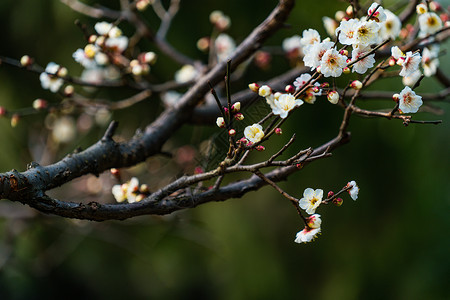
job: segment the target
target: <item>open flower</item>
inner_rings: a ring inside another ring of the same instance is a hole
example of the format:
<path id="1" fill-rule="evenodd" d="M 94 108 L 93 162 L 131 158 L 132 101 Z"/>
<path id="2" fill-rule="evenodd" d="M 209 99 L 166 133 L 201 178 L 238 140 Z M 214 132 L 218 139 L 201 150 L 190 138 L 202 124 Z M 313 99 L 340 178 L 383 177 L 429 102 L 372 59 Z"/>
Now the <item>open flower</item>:
<path id="1" fill-rule="evenodd" d="M 422 66 L 424 71 L 424 75 L 428 77 L 429 77 L 435 74 L 439 65 L 438 52 L 439 54 L 439 46 L 437 45 L 433 45 L 428 48 L 424 48 L 424 49 L 422 53 Z"/>
<path id="2" fill-rule="evenodd" d="M 305 102 L 299 99 L 295 99 L 295 97 L 291 94 L 282 94 L 279 98 L 274 100 L 274 106 L 272 107 L 272 111 L 275 115 L 279 115 L 283 119 L 287 117 L 289 112 L 296 107 L 301 105 Z"/>
<path id="3" fill-rule="evenodd" d="M 416 113 L 421 105 L 423 104 L 421 96 L 415 94 L 415 93 L 411 88 L 407 86 L 401 92 L 399 96 L 399 109 L 404 113 Z"/>
<path id="4" fill-rule="evenodd" d="M 289 55 L 293 57 L 295 57 L 299 55 L 301 47 L 302 47 L 301 38 L 299 35 L 294 35 L 294 36 L 284 39 L 282 43 L 282 49 Z"/>
<path id="5" fill-rule="evenodd" d="M 175 81 L 178 83 L 186 83 L 190 81 L 195 79 L 198 75 L 198 73 L 194 66 L 188 64 L 186 65 L 185 65 L 179 70 L 175 72 Z"/>
<path id="6" fill-rule="evenodd" d="M 303 31 L 301 40 L 300 41 L 302 47 L 304 51 L 309 47 L 314 44 L 316 43 L 320 43 L 321 39 L 319 34 L 316 30 L 312 29 L 308 29 Z"/>
<path id="7" fill-rule="evenodd" d="M 250 142 L 255 143 L 261 141 L 264 136 L 264 132 L 262 126 L 258 124 L 254 124 L 250 126 L 247 126 L 244 130 L 244 135 Z"/>
<path id="8" fill-rule="evenodd" d="M 386 15 L 386 21 L 380 24 L 381 27 L 379 32 L 382 39 L 385 40 L 389 38 L 394 39 L 399 36 L 401 29 L 401 25 L 402 25 L 400 20 L 395 14 L 390 11 L 386 9 L 384 11 Z"/>
<path id="9" fill-rule="evenodd" d="M 60 69 L 59 65 L 53 62 L 50 62 L 46 67 L 45 72 L 41 73 L 39 78 L 40 78 L 41 85 L 43 89 L 48 89 L 52 92 L 55 93 L 60 89 L 64 82 L 62 78 L 58 77 L 57 73 L 58 73 Z"/>
<path id="10" fill-rule="evenodd" d="M 374 2 L 369 8 L 367 13 L 369 17 L 371 15 L 372 15 L 371 20 L 373 19 L 374 20 L 377 22 L 384 22 L 386 19 L 386 15 L 384 10 L 383 7 L 379 6 L 378 8 L 378 4 Z M 376 12 L 375 10 L 376 8 Z M 373 12 L 373 16 L 372 14 Z"/>
<path id="11" fill-rule="evenodd" d="M 320 227 L 322 222 L 319 214 L 313 214 L 307 218 L 307 226 L 313 229 L 321 228 Z"/>
<path id="12" fill-rule="evenodd" d="M 308 214 L 314 214 L 317 207 L 321 204 L 323 196 L 323 190 L 321 189 L 317 189 L 315 190 L 311 188 L 306 188 L 308 189 L 305 189 L 303 194 L 303 198 L 300 199 L 299 204 L 300 208 L 304 209 Z"/>
<path id="13" fill-rule="evenodd" d="M 313 70 L 319 66 L 320 66 L 322 58 L 326 51 L 332 47 L 333 47 L 334 43 L 329 41 L 322 41 L 324 42 L 314 44 L 310 47 L 308 49 L 303 59 L 305 66 L 311 67 L 311 70 Z"/>
<path id="14" fill-rule="evenodd" d="M 356 43 L 360 46 L 368 46 L 368 45 L 377 43 L 379 39 L 379 35 L 378 35 L 380 27 L 378 23 L 372 20 L 367 21 L 361 22 L 360 26 L 357 28 L 356 33 Z"/>
<path id="15" fill-rule="evenodd" d="M 356 72 L 360 74 L 364 74 L 368 69 L 373 67 L 375 60 L 374 58 L 375 54 L 372 54 L 358 61 L 353 65 L 352 72 Z M 359 47 L 352 50 L 352 60 L 356 60 L 365 55 L 372 50 L 371 49 L 370 47 Z"/>
<path id="16" fill-rule="evenodd" d="M 361 22 L 355 19 L 351 19 L 349 20 L 342 20 L 339 27 L 335 31 L 337 36 L 339 33 L 339 42 L 344 45 L 349 45 L 356 44 L 357 40 L 356 41 L 357 35 L 357 31 L 361 23 Z"/>
<path id="17" fill-rule="evenodd" d="M 303 229 L 303 230 L 297 233 L 296 236 L 295 242 L 298 243 L 306 243 L 312 241 L 320 232 L 320 227 L 314 229 L 307 226 Z"/>
<path id="18" fill-rule="evenodd" d="M 420 62 L 421 62 L 421 57 L 420 53 L 416 52 L 414 53 L 410 51 L 406 53 L 406 54 L 404 62 L 402 64 L 402 69 L 399 75 L 403 77 L 408 76 L 409 76 L 418 70 Z"/>
<path id="19" fill-rule="evenodd" d="M 358 198 L 359 188 L 355 181 L 351 181 L 347 183 L 347 187 L 351 186 L 352 187 L 348 190 L 347 190 L 350 196 L 353 200 L 356 200 Z"/>
<path id="20" fill-rule="evenodd" d="M 338 77 L 342 74 L 343 70 L 343 69 L 346 65 L 346 61 L 347 57 L 340 54 L 337 50 L 333 48 L 326 51 L 322 58 L 320 66 L 321 68 L 321 73 L 322 73 L 324 77 Z"/>
<path id="21" fill-rule="evenodd" d="M 420 33 L 423 35 L 432 34 L 436 32 L 442 28 L 442 21 L 436 13 L 432 12 L 429 12 L 422 14 L 418 17 L 419 23 Z"/>
<path id="22" fill-rule="evenodd" d="M 220 33 L 215 40 L 215 46 L 216 52 L 219 62 L 227 60 L 231 54 L 232 54 L 236 47 L 236 45 L 233 39 L 228 35 L 224 33 Z"/>

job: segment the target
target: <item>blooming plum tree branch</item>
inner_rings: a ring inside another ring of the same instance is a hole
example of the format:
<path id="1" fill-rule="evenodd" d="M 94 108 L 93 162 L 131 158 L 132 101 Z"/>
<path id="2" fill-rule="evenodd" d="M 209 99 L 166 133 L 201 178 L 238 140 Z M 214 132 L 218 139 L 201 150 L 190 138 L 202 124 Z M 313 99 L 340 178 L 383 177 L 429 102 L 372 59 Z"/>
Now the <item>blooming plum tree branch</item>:
<path id="1" fill-rule="evenodd" d="M 156 93 L 164 100 L 165 108 L 156 119 L 127 141 L 115 137 L 119 122 L 112 121 L 102 138 L 84 151 L 77 150 L 54 163 L 44 166 L 31 162 L 25 172 L 14 170 L 0 174 L 0 194 L 2 198 L 23 203 L 42 212 L 66 217 L 99 221 L 114 219 L 124 219 L 147 214 L 163 215 L 209 202 L 241 197 L 266 185 L 270 185 L 293 204 L 306 227 L 297 234 L 295 242 L 310 242 L 321 230 L 321 216 L 315 213 L 321 204 L 342 205 L 341 195 L 347 192 L 354 201 L 358 198 L 359 188 L 355 181 L 350 181 L 336 193 L 330 191 L 325 197 L 322 189 L 305 188 L 302 197 L 296 197 L 281 188 L 278 183 L 313 162 L 331 156 L 332 151 L 350 141 L 349 125 L 352 115 L 402 120 L 404 124 L 438 124 L 442 121 L 415 120 L 412 115 L 433 101 L 447 102 L 450 89 L 448 76 L 439 68 L 440 44 L 448 38 L 449 24 L 434 12 L 418 6 L 421 1 L 413 1 L 397 16 L 376 2 L 367 7 L 357 1 L 349 1 L 350 6 L 325 24 L 329 37 L 322 38 L 316 29 L 308 29 L 283 41 L 282 50 L 269 52 L 261 50 L 266 40 L 283 27 L 294 6 L 295 0 L 281 0 L 265 20 L 237 45 L 225 32 L 231 24 L 230 18 L 219 11 L 212 12 L 209 19 L 213 27 L 211 35 L 200 39 L 196 46 L 209 55 L 206 63 L 189 57 L 168 43 L 167 38 L 173 19 L 180 8 L 180 0 L 171 0 L 167 9 L 157 0 L 120 1 L 120 10 L 88 5 L 76 0 L 60 0 L 77 12 L 96 19 L 110 19 L 112 23 L 102 21 L 96 23 L 92 34 L 85 28 L 88 45 L 75 51 L 72 56 L 86 70 L 80 78 L 69 75 L 67 69 L 51 62 L 44 69 L 26 55 L 19 60 L 0 56 L 1 63 L 39 74 L 42 87 L 65 99 L 65 104 L 49 104 L 43 99 L 33 102 L 34 113 L 63 113 L 66 103 L 83 110 L 93 109 L 120 110 L 145 101 Z M 114 186 L 111 191 L 117 203 L 64 201 L 49 196 L 48 191 L 88 174 L 98 175 L 109 170 L 120 179 L 118 169 L 134 166 L 150 157 L 168 154 L 162 149 L 178 129 L 189 123 L 197 125 L 217 125 L 226 137 L 217 161 L 208 169 L 197 167 L 194 172 L 184 171 L 182 175 L 153 190 L 135 178 Z M 268 141 L 283 133 L 282 126 L 300 110 L 309 110 L 315 102 L 323 99 L 342 107 L 343 115 L 336 136 L 320 145 L 303 149 L 293 149 L 296 134 L 276 149 L 266 149 Z M 265 69 L 272 56 L 283 54 L 294 67 L 285 73 L 264 82 L 250 83 L 249 89 L 232 94 L 231 88 L 236 79 L 242 80 L 246 69 L 250 63 Z M 155 52 L 141 52 L 138 46 L 143 38 L 148 39 L 162 54 L 183 67 L 174 74 L 175 80 L 154 81 L 149 75 L 157 57 Z M 76 90 L 71 84 L 94 88 L 126 88 L 134 93 L 120 100 L 104 99 Z M 400 76 L 405 86 L 402 91 L 366 90 L 376 81 L 393 76 Z M 435 93 L 418 95 L 414 90 L 425 76 L 436 78 L 445 88 Z M 381 111 L 360 108 L 355 101 L 387 98 L 396 103 Z M 157 30 L 150 27 L 142 12 L 151 5 L 160 22 Z M 0 115 L 11 117 L 11 124 L 16 126 L 19 118 L 31 112 L 9 112 L 0 106 Z M 269 158 L 250 163 L 248 158 L 261 151 L 270 151 Z M 118 26 L 126 22 L 136 30 L 130 38 L 126 37 Z M 251 109 L 257 106 L 259 101 L 266 109 L 262 115 L 252 115 Z M 250 177 L 239 181 L 233 181 L 230 173 L 245 173 Z M 417 27 L 411 29 L 406 23 L 417 12 Z M 348 84 L 340 87 L 336 77 L 349 78 Z M 242 131 L 240 125 L 249 117 L 253 118 Z M 295 154 L 282 158 L 288 148 Z M 184 88 L 188 88 L 184 95 L 177 92 Z M 95 76 L 94 80 L 85 74 L 90 72 Z M 176 99 L 168 101 L 170 94 Z M 223 181 L 226 176 L 231 182 Z"/>

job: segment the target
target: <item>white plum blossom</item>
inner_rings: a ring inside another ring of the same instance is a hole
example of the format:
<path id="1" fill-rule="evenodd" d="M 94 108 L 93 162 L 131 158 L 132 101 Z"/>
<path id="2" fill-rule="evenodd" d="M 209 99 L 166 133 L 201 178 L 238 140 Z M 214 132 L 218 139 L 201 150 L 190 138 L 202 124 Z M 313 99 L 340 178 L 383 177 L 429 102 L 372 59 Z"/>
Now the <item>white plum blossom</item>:
<path id="1" fill-rule="evenodd" d="M 368 20 L 370 21 L 362 21 L 356 31 L 356 44 L 359 46 L 365 46 L 377 43 L 379 40 L 379 31 L 380 27 L 378 23 L 372 20 Z"/>
<path id="2" fill-rule="evenodd" d="M 276 99 L 274 94 L 269 94 L 269 95 L 265 97 L 266 101 L 266 102 L 270 107 L 272 110 L 276 109 L 275 101 Z"/>
<path id="3" fill-rule="evenodd" d="M 417 96 L 413 90 L 409 87 L 407 86 L 400 92 L 399 99 L 399 109 L 400 109 L 402 113 L 416 113 L 421 105 L 423 104 L 422 97 L 418 95 Z"/>
<path id="4" fill-rule="evenodd" d="M 293 84 L 296 88 L 296 90 L 300 90 L 306 83 L 307 82 L 311 79 L 312 75 L 308 73 L 305 73 L 296 78 Z"/>
<path id="5" fill-rule="evenodd" d="M 320 227 L 315 229 L 313 229 L 309 227 L 306 226 L 303 230 L 297 233 L 296 236 L 295 242 L 298 243 L 306 243 L 312 241 L 320 232 Z"/>
<path id="6" fill-rule="evenodd" d="M 199 75 L 197 70 L 196 70 L 194 66 L 187 64 L 188 65 L 184 65 L 180 70 L 176 71 L 175 76 L 175 81 L 178 83 L 185 83 L 189 82 L 193 80 Z"/>
<path id="7" fill-rule="evenodd" d="M 244 129 L 244 135 L 246 139 L 253 143 L 256 143 L 262 140 L 264 136 L 264 132 L 262 126 L 258 124 L 255 123 L 254 125 L 248 126 Z"/>
<path id="8" fill-rule="evenodd" d="M 140 194 L 139 189 L 139 180 L 135 177 L 134 177 L 129 181 L 120 185 L 114 185 L 112 188 L 112 193 L 117 202 L 121 203 L 125 201 L 125 200 L 129 203 L 137 202 L 142 198 L 137 196 Z"/>
<path id="9" fill-rule="evenodd" d="M 59 65 L 53 62 L 49 62 L 45 69 L 45 72 L 41 73 L 39 78 L 40 78 L 41 85 L 43 89 L 48 89 L 52 92 L 55 93 L 60 89 L 64 82 L 62 78 L 58 77 L 57 74 L 60 69 Z"/>
<path id="10" fill-rule="evenodd" d="M 227 60 L 231 54 L 232 54 L 236 47 L 235 41 L 228 35 L 224 33 L 220 33 L 217 37 L 215 41 L 215 46 L 216 52 L 219 62 Z"/>
<path id="11" fill-rule="evenodd" d="M 306 188 L 308 189 L 305 189 L 303 194 L 303 198 L 300 199 L 299 204 L 300 208 L 304 209 L 309 215 L 314 214 L 317 207 L 321 204 L 323 196 L 323 190 L 321 189 L 317 189 L 315 190 L 311 188 Z"/>
<path id="12" fill-rule="evenodd" d="M 357 31 L 361 24 L 362 23 L 358 20 L 354 19 L 349 19 L 351 20 L 343 20 L 340 22 L 340 26 L 336 28 L 335 32 L 336 36 L 339 34 L 339 41 L 341 44 L 348 45 L 356 44 L 357 40 L 356 41 L 357 35 Z"/>
<path id="13" fill-rule="evenodd" d="M 379 6 L 378 8 L 378 4 L 374 2 L 369 8 L 367 13 L 369 17 L 371 14 L 372 15 L 371 20 L 372 19 L 373 19 L 377 22 L 383 22 L 385 21 L 387 17 L 383 8 L 384 7 Z M 375 11 L 375 13 L 373 13 L 373 12 Z M 374 10 L 376 9 L 376 11 Z"/>
<path id="14" fill-rule="evenodd" d="M 424 48 L 424 49 L 422 53 L 422 65 L 424 73 L 425 76 L 429 77 L 435 74 L 439 65 L 439 61 L 438 57 L 439 51 L 439 46 L 437 45 L 433 45 L 428 48 Z"/>
<path id="15" fill-rule="evenodd" d="M 419 23 L 420 33 L 423 35 L 432 34 L 436 32 L 442 28 L 443 27 L 442 22 L 442 21 L 436 13 L 432 12 L 429 12 L 422 14 L 418 17 Z"/>
<path id="16" fill-rule="evenodd" d="M 400 20 L 395 14 L 390 11 L 386 9 L 384 11 L 386 15 L 386 19 L 385 22 L 381 23 L 380 26 L 380 33 L 379 31 L 380 37 L 384 40 L 385 40 L 389 38 L 393 39 L 393 40 L 399 36 L 401 29 L 401 25 L 402 25 Z"/>
<path id="17" fill-rule="evenodd" d="M 375 54 L 371 54 L 355 63 L 352 68 L 352 72 L 356 72 L 360 74 L 364 74 L 368 69 L 373 67 L 375 62 Z M 352 52 L 352 60 L 354 61 L 365 55 L 372 50 L 371 49 L 370 47 L 357 47 L 359 48 L 354 48 Z"/>
<path id="18" fill-rule="evenodd" d="M 347 191 L 352 199 L 355 200 L 357 200 L 359 191 L 359 188 L 355 181 L 351 181 L 347 183 L 347 187 L 351 187 L 350 186 L 352 187 L 348 190 Z"/>
<path id="19" fill-rule="evenodd" d="M 311 70 L 313 70 L 319 66 L 320 66 L 321 62 L 321 60 L 326 51 L 332 48 L 334 44 L 333 42 L 327 41 L 322 41 L 321 43 L 317 43 L 306 49 L 304 58 L 303 59 L 305 66 L 311 67 Z"/>
<path id="20" fill-rule="evenodd" d="M 304 103 L 303 101 L 299 99 L 295 99 L 295 97 L 291 94 L 282 94 L 279 98 L 274 100 L 274 108 L 273 106 L 272 111 L 275 115 L 279 115 L 283 119 L 287 117 L 289 112 L 296 107 L 300 106 Z"/>
<path id="21" fill-rule="evenodd" d="M 216 120 L 216 125 L 220 128 L 226 127 L 225 126 L 225 121 L 223 117 L 218 117 Z"/>
<path id="22" fill-rule="evenodd" d="M 324 77 L 338 77 L 342 74 L 344 66 L 345 68 L 347 64 L 346 62 L 347 58 L 347 57 L 343 55 L 340 54 L 337 50 L 333 48 L 326 51 L 321 60 L 320 69 L 321 67 L 321 73 L 322 73 Z"/>
<path id="23" fill-rule="evenodd" d="M 291 53 L 297 51 L 299 51 L 301 48 L 302 47 L 301 38 L 299 35 L 294 35 L 294 36 L 284 39 L 282 43 L 282 49 L 287 53 Z"/>
<path id="24" fill-rule="evenodd" d="M 410 51 L 406 53 L 406 54 L 404 62 L 402 64 L 402 69 L 399 75 L 403 77 L 408 76 L 409 76 L 418 70 L 420 62 L 421 62 L 421 56 L 419 52 L 412 52 Z"/>
<path id="25" fill-rule="evenodd" d="M 161 94 L 160 96 L 165 106 L 170 107 L 174 106 L 179 100 L 181 98 L 182 94 L 175 91 L 168 91 L 166 92 Z"/>
<path id="26" fill-rule="evenodd" d="M 319 43 L 321 42 L 321 38 L 319 33 L 315 30 L 313 29 L 303 30 L 301 41 L 300 39 L 300 42 L 304 52 L 306 48 L 314 44 Z"/>
<path id="27" fill-rule="evenodd" d="M 415 72 L 408 76 L 403 77 L 402 80 L 403 85 L 412 87 L 413 86 L 415 85 L 418 80 L 419 80 L 422 75 L 421 71 L 418 68 Z"/>

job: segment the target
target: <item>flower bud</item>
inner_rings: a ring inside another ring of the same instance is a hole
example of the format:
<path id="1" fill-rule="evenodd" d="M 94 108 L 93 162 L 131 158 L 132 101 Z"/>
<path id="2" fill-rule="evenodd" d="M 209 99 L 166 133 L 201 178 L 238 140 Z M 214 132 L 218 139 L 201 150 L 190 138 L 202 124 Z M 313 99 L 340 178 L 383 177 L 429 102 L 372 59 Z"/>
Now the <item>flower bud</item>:
<path id="1" fill-rule="evenodd" d="M 319 65 L 316 69 L 317 74 L 318 73 L 321 73 L 321 68 Z"/>
<path id="2" fill-rule="evenodd" d="M 282 129 L 280 128 L 276 128 L 275 130 L 275 134 L 280 135 L 282 134 Z"/>
<path id="3" fill-rule="evenodd" d="M 363 85 L 362 86 L 362 82 L 358 80 L 354 80 L 351 84 L 351 87 L 356 90 L 357 90 L 361 89 Z"/>
<path id="4" fill-rule="evenodd" d="M 324 88 L 328 88 L 330 86 L 328 82 L 325 82 L 321 84 L 321 87 Z"/>
<path id="5" fill-rule="evenodd" d="M 23 55 L 25 56 L 22 56 L 20 60 L 20 64 L 24 67 L 30 66 L 33 62 L 33 59 L 27 55 Z"/>
<path id="6" fill-rule="evenodd" d="M 333 104 L 337 104 L 339 100 L 339 95 L 337 91 L 330 91 L 329 93 L 328 91 L 327 97 L 328 101 Z"/>
<path id="7" fill-rule="evenodd" d="M 256 93 L 260 92 L 259 91 L 260 86 L 256 83 L 252 83 L 248 85 L 249 89 Z"/>
<path id="8" fill-rule="evenodd" d="M 344 67 L 343 70 L 344 75 L 345 74 L 349 74 L 350 72 L 350 68 L 348 67 Z"/>
<path id="9" fill-rule="evenodd" d="M 195 174 L 200 174 L 204 173 L 204 169 L 202 167 L 198 166 L 196 168 L 195 166 L 194 173 Z"/>
<path id="10" fill-rule="evenodd" d="M 340 54 L 348 57 L 348 52 L 349 54 L 348 50 L 344 49 L 339 51 Z"/>
<path id="11" fill-rule="evenodd" d="M 237 142 L 239 142 L 244 145 L 247 145 L 249 141 L 247 139 L 243 137 L 244 138 L 242 138 Z"/>
<path id="12" fill-rule="evenodd" d="M 332 203 L 336 205 L 337 206 L 341 206 L 343 203 L 343 199 L 341 198 L 336 198 L 332 200 Z"/>
<path id="13" fill-rule="evenodd" d="M 313 214 L 307 218 L 307 223 L 308 227 L 315 229 L 316 228 L 320 228 L 322 222 L 319 214 Z"/>
<path id="14" fill-rule="evenodd" d="M 87 44 L 84 49 L 84 55 L 88 58 L 90 59 L 94 58 L 97 52 L 97 47 L 92 44 Z"/>
<path id="15" fill-rule="evenodd" d="M 400 94 L 397 93 L 392 96 L 392 97 L 395 102 L 398 102 L 400 98 Z"/>
<path id="16" fill-rule="evenodd" d="M 13 114 L 11 118 L 11 125 L 12 127 L 16 127 L 17 126 L 20 119 L 20 116 L 17 114 Z"/>
<path id="17" fill-rule="evenodd" d="M 238 114 L 234 114 L 236 115 L 234 116 L 237 121 L 242 121 L 244 119 L 244 115 L 241 113 L 236 113 Z"/>
<path id="18" fill-rule="evenodd" d="M 431 1 L 433 2 L 430 2 L 429 6 L 432 11 L 439 11 L 443 8 L 442 7 L 440 3 L 436 1 Z"/>
<path id="19" fill-rule="evenodd" d="M 142 184 L 139 189 L 139 192 L 144 194 L 148 194 L 149 192 L 149 188 L 147 184 Z"/>
<path id="20" fill-rule="evenodd" d="M 68 72 L 67 68 L 63 67 L 62 67 L 58 70 L 57 75 L 59 77 L 63 77 L 67 76 Z"/>
<path id="21" fill-rule="evenodd" d="M 155 64 L 155 63 L 157 59 L 157 55 L 153 52 L 146 52 L 143 56 L 143 58 L 144 62 L 149 64 L 151 65 Z"/>
<path id="22" fill-rule="evenodd" d="M 210 45 L 210 41 L 209 37 L 201 37 L 197 42 L 197 47 L 200 51 L 205 52 L 209 50 Z"/>
<path id="23" fill-rule="evenodd" d="M 228 115 L 229 113 L 229 111 L 227 107 L 223 107 L 223 108 L 225 115 Z"/>
<path id="24" fill-rule="evenodd" d="M 149 5 L 151 4 L 149 0 L 138 0 L 136 3 L 136 9 L 140 11 L 142 11 L 146 10 Z"/>
<path id="25" fill-rule="evenodd" d="M 288 85 L 285 87 L 285 91 L 288 93 L 292 93 L 291 94 L 295 92 L 295 87 L 292 85 Z"/>
<path id="26" fill-rule="evenodd" d="M 352 16 L 353 14 L 353 7 L 350 5 L 349 5 L 346 10 L 346 13 L 348 16 Z"/>
<path id="27" fill-rule="evenodd" d="M 331 198 L 334 194 L 334 192 L 333 191 L 329 191 L 327 195 L 327 198 Z"/>
<path id="28" fill-rule="evenodd" d="M 395 66 L 396 62 L 397 61 L 393 58 L 392 57 L 389 61 L 389 66 L 392 66 L 390 67 Z"/>
<path id="29" fill-rule="evenodd" d="M 223 117 L 219 117 L 216 119 L 216 123 L 219 128 L 224 128 L 225 126 L 225 121 Z"/>
<path id="30" fill-rule="evenodd" d="M 345 17 L 345 12 L 343 11 L 337 11 L 335 14 L 335 20 L 339 22 Z"/>
<path id="31" fill-rule="evenodd" d="M 283 93 L 277 92 L 276 92 L 274 95 L 274 97 L 277 101 L 279 98 L 282 94 Z"/>
<path id="32" fill-rule="evenodd" d="M 67 85 L 64 89 L 64 95 L 68 97 L 71 97 L 74 93 L 74 87 L 71 85 Z"/>
<path id="33" fill-rule="evenodd" d="M 90 35 L 88 39 L 88 42 L 92 44 L 95 43 L 98 37 L 97 35 Z"/>
<path id="34" fill-rule="evenodd" d="M 120 170 L 116 168 L 112 168 L 111 167 L 110 172 L 113 176 L 117 176 L 116 177 L 120 175 Z"/>
<path id="35" fill-rule="evenodd" d="M 258 91 L 258 94 L 263 97 L 266 97 L 272 94 L 272 90 L 269 86 L 265 85 L 264 85 L 260 87 Z"/>
<path id="36" fill-rule="evenodd" d="M 236 130 L 234 129 L 230 129 L 228 132 L 228 133 L 230 136 L 234 136 L 236 134 Z"/>
<path id="37" fill-rule="evenodd" d="M 139 202 L 143 200 L 144 198 L 145 200 L 145 195 L 141 194 L 140 194 L 136 196 L 135 201 L 135 202 Z"/>
<path id="38" fill-rule="evenodd" d="M 41 110 L 47 108 L 48 103 L 47 102 L 46 100 L 42 99 L 37 99 L 33 101 L 33 108 L 37 110 Z"/>
<path id="39" fill-rule="evenodd" d="M 265 149 L 265 147 L 261 145 L 257 146 L 255 149 L 258 151 L 264 151 Z"/>
<path id="40" fill-rule="evenodd" d="M 241 103 L 239 102 L 235 102 L 237 103 L 234 103 L 231 107 L 232 112 L 239 112 L 241 107 Z"/>
<path id="41" fill-rule="evenodd" d="M 131 70 L 132 74 L 136 76 L 139 76 L 143 74 L 143 69 L 141 65 L 139 64 L 135 65 L 134 65 Z"/>
<path id="42" fill-rule="evenodd" d="M 314 86 L 313 88 L 312 86 L 312 91 L 315 93 L 319 93 L 320 92 L 320 88 L 318 86 Z"/>
<path id="43" fill-rule="evenodd" d="M 0 106 L 0 117 L 5 116 L 7 114 L 7 110 L 2 106 Z"/>

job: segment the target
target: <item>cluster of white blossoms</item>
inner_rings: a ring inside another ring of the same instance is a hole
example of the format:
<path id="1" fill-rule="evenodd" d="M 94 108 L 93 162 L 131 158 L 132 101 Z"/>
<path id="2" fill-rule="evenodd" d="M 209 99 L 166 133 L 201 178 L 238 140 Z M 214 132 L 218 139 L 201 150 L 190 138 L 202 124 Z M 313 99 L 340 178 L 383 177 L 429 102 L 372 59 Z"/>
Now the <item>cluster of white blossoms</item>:
<path id="1" fill-rule="evenodd" d="M 304 229 L 300 231 L 296 234 L 295 243 L 306 243 L 312 241 L 321 231 L 321 227 L 322 221 L 319 214 L 315 213 L 316 209 L 324 202 L 323 197 L 323 189 L 316 189 L 308 188 L 304 190 L 303 197 L 300 199 L 298 204 L 300 208 L 306 211 L 306 213 L 310 215 L 305 221 L 306 225 Z M 349 181 L 345 187 L 351 198 L 355 201 L 358 197 L 359 189 L 355 181 Z M 332 200 L 336 205 L 340 206 L 342 203 L 342 199 L 336 198 Z M 330 198 L 334 196 L 334 192 L 329 192 L 328 197 Z"/>
<path id="2" fill-rule="evenodd" d="M 149 195 L 149 187 L 145 184 L 139 185 L 139 181 L 136 177 L 132 177 L 130 181 L 119 185 L 114 185 L 112 188 L 112 193 L 117 202 L 121 203 L 125 201 L 129 203 L 139 202 Z"/>
<path id="3" fill-rule="evenodd" d="M 66 76 L 67 74 L 67 69 L 53 62 L 49 62 L 45 69 L 45 72 L 41 73 L 39 78 L 43 89 L 48 89 L 52 92 L 55 93 L 60 89 L 64 82 L 62 78 Z"/>

